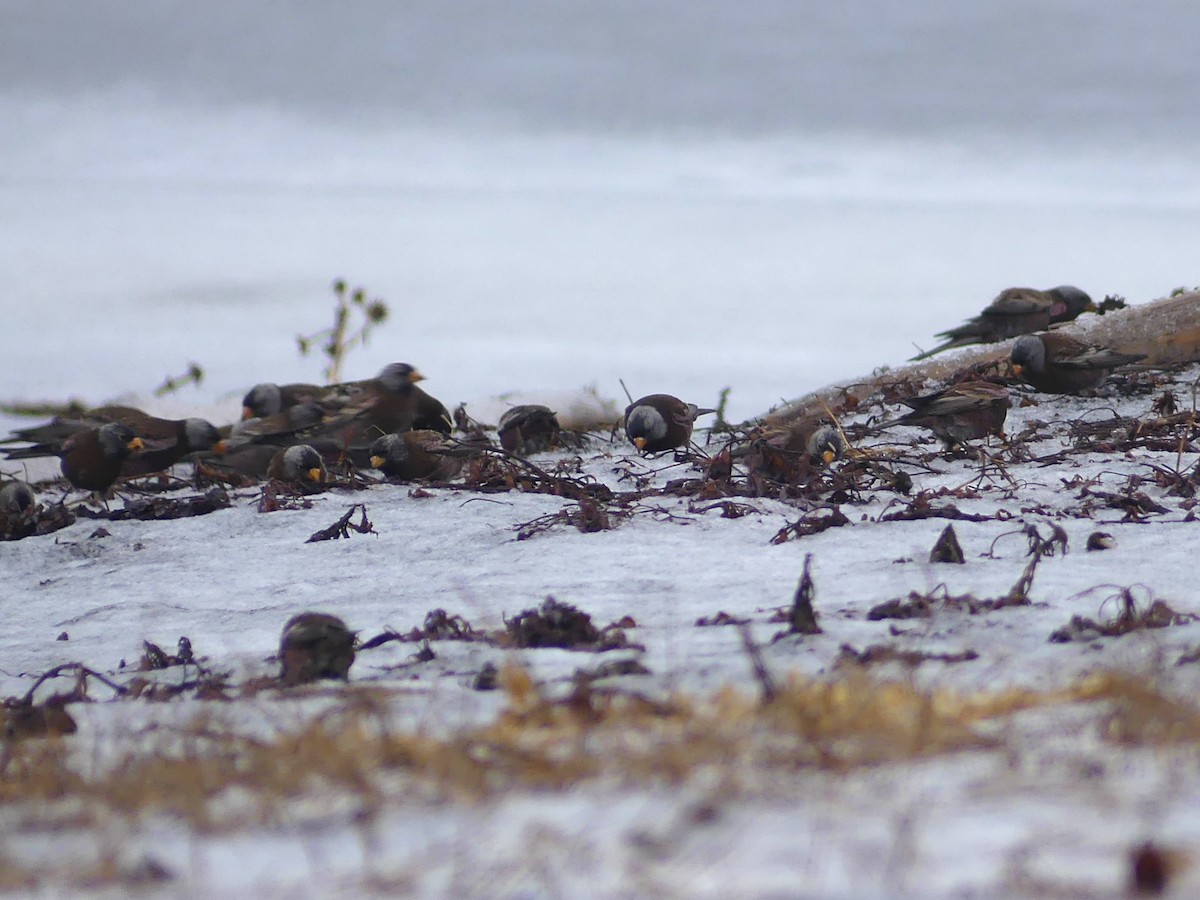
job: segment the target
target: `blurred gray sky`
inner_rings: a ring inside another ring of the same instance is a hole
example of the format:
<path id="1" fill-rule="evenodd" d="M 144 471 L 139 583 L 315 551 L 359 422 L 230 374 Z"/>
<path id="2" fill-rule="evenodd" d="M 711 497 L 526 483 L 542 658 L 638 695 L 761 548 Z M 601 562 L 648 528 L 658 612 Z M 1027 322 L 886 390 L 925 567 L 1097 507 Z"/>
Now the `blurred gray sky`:
<path id="1" fill-rule="evenodd" d="M 364 0 L 336 3 L 122 0 L 118 2 L 0 0 L 0 85 L 9 92 L 63 95 L 132 87 L 172 103 L 271 105 L 300 115 L 394 124 L 400 119 L 479 120 L 536 128 L 732 131 L 851 131 L 869 134 L 996 133 L 1050 141 L 1144 139 L 1178 141 L 1200 130 L 1200 4 L 1170 0 L 1143 7 L 1078 0 L 851 2 L 784 0 L 730 4 L 727 0 L 615 0 L 605 3 L 469 0 Z"/>

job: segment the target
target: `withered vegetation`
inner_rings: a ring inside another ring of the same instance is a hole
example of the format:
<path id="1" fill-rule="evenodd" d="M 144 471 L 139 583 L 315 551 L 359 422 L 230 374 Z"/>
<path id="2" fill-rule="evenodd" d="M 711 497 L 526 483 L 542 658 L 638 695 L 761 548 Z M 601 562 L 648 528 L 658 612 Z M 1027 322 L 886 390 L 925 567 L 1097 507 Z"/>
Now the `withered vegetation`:
<path id="1" fill-rule="evenodd" d="M 1104 637 L 1118 637 L 1140 630 L 1164 628 L 1196 622 L 1200 617 L 1193 614 L 1178 612 L 1162 599 L 1149 599 L 1140 603 L 1135 599 L 1133 587 L 1122 587 L 1114 594 L 1106 598 L 1101 605 L 1102 610 L 1115 604 L 1116 612 L 1111 618 L 1101 621 L 1078 615 L 1072 616 L 1068 624 L 1052 632 L 1049 639 L 1052 643 L 1085 642 Z"/>
<path id="2" fill-rule="evenodd" d="M 484 641 L 490 637 L 487 633 L 478 631 L 462 616 L 448 614 L 443 608 L 435 608 L 426 614 L 422 627 L 415 627 L 406 633 L 401 633 L 390 629 L 359 644 L 359 650 L 369 650 L 393 641 L 417 642 L 435 640 Z"/>
<path id="3" fill-rule="evenodd" d="M 268 513 L 282 510 L 311 509 L 314 505 L 309 496 L 325 489 L 323 485 L 314 485 L 310 488 L 297 485 L 291 485 L 269 480 L 261 489 L 257 505 L 258 513 Z"/>
<path id="4" fill-rule="evenodd" d="M 295 337 L 301 355 L 307 354 L 317 346 L 327 359 L 327 364 L 324 374 L 327 382 L 331 384 L 340 380 L 341 371 L 347 355 L 355 346 L 366 345 L 373 329 L 386 320 L 390 312 L 386 302 L 378 298 L 369 298 L 365 289 L 361 287 L 350 290 L 345 280 L 337 279 L 332 286 L 335 297 L 333 320 L 331 327 Z M 356 314 L 358 319 L 357 329 L 353 329 L 351 320 Z"/>
<path id="5" fill-rule="evenodd" d="M 1103 736 L 1121 746 L 1200 741 L 1200 710 L 1143 682 L 1115 676 L 1095 677 L 1067 689 L 1045 692 L 1016 689 L 979 694 L 921 689 L 908 682 L 882 681 L 865 674 L 869 656 L 829 681 L 792 677 L 757 698 L 729 688 L 706 697 L 653 700 L 630 692 L 598 687 L 587 677 L 578 678 L 569 694 L 556 696 L 537 686 L 525 669 L 506 667 L 497 679 L 506 693 L 506 707 L 491 723 L 440 736 L 394 723 L 387 690 L 357 686 L 339 687 L 336 703 L 272 734 L 251 733 L 202 711 L 182 728 L 156 726 L 122 738 L 123 753 L 104 763 L 71 752 L 70 737 L 6 737 L 0 781 L 0 805 L 51 819 L 60 814 L 79 826 L 114 815 L 172 814 L 201 831 L 277 823 L 288 818 L 290 803 L 334 792 L 360 816 L 371 817 L 387 804 L 480 799 L 514 788 L 563 789 L 598 777 L 627 784 L 682 783 L 694 777 L 717 778 L 728 794 L 755 793 L 812 768 L 837 770 L 912 760 L 931 755 L 1000 747 L 1002 741 L 978 725 L 1026 709 L 1081 702 L 1103 703 Z"/>
<path id="6" fill-rule="evenodd" d="M 849 519 L 837 506 L 820 509 L 802 516 L 795 522 L 789 524 L 780 529 L 771 539 L 771 543 L 776 544 L 784 543 L 793 537 L 802 537 L 822 532 L 831 528 L 844 526 L 851 524 Z"/>
<path id="7" fill-rule="evenodd" d="M 203 383 L 205 373 L 201 365 L 193 361 L 188 363 L 187 369 L 183 373 L 173 376 L 169 375 L 165 377 L 162 383 L 153 391 L 153 395 L 160 398 L 177 392 L 187 385 L 192 384 L 199 386 Z"/>
<path id="8" fill-rule="evenodd" d="M 44 505 L 40 503 L 29 509 L 18 511 L 8 511 L 0 510 L 0 541 L 20 540 L 27 537 L 49 534 L 73 524 L 76 520 L 75 514 L 62 503 Z"/>
<path id="9" fill-rule="evenodd" d="M 305 542 L 310 543 L 332 540 L 349 539 L 352 531 L 359 534 L 378 534 L 366 516 L 367 509 L 365 504 L 352 504 L 338 520 L 329 526 L 314 532 Z M 356 511 L 361 515 L 358 522 L 351 521 Z"/>
<path id="10" fill-rule="evenodd" d="M 915 667 L 925 662 L 939 662 L 951 664 L 976 660 L 980 655 L 972 649 L 954 653 L 942 653 L 900 649 L 889 645 L 871 645 L 861 651 L 848 644 L 843 644 L 835 664 L 839 666 L 850 664 L 861 666 L 895 662 L 910 667 Z"/>
<path id="11" fill-rule="evenodd" d="M 185 636 L 180 636 L 175 654 L 170 654 L 157 645 L 149 641 L 143 641 L 143 655 L 138 667 L 139 671 L 151 671 L 169 668 L 174 666 L 191 664 L 196 662 L 190 639 Z"/>
<path id="12" fill-rule="evenodd" d="M 1134 849 L 1130 855 L 1129 866 L 1130 870 L 1129 889 L 1132 894 L 1145 896 L 1165 894 L 1173 867 L 1170 854 L 1151 842 L 1145 842 Z"/>
<path id="13" fill-rule="evenodd" d="M 426 643 L 441 640 L 485 643 L 493 647 L 527 649 L 553 647 L 601 653 L 616 649 L 641 649 L 639 645 L 629 641 L 626 630 L 638 627 L 634 619 L 627 615 L 603 627 L 597 626 L 589 614 L 550 595 L 538 606 L 504 619 L 504 628 L 496 630 L 478 629 L 462 616 L 448 614 L 444 609 L 436 608 L 426 614 L 423 624 L 406 632 L 389 629 L 360 643 L 358 650 L 371 650 L 392 642 Z"/>
<path id="14" fill-rule="evenodd" d="M 82 505 L 76 509 L 76 514 L 82 518 L 101 519 L 114 521 L 129 520 L 166 520 L 206 515 L 219 510 L 229 508 L 233 503 L 225 490 L 214 488 L 202 494 L 171 498 L 159 496 L 127 499 L 121 508 L 94 510 Z"/>
<path id="15" fill-rule="evenodd" d="M 947 524 L 932 548 L 929 557 L 930 563 L 965 564 L 964 554 L 952 524 Z"/>
<path id="16" fill-rule="evenodd" d="M 526 610 L 505 621 L 509 645 L 518 648 L 556 647 L 567 649 L 585 649 L 599 652 L 631 646 L 625 634 L 625 628 L 636 627 L 630 616 L 603 628 L 595 626 L 589 614 L 549 596 L 538 608 Z"/>
<path id="17" fill-rule="evenodd" d="M 696 627 L 736 626 L 749 624 L 750 620 L 749 618 L 734 616 L 723 610 L 711 616 L 703 616 L 697 619 L 694 623 Z"/>
<path id="18" fill-rule="evenodd" d="M 963 612 L 974 615 L 1012 607 L 1028 606 L 1032 603 L 1029 594 L 1039 561 L 1058 552 L 1066 553 L 1067 537 L 1060 527 L 1051 523 L 1049 537 L 1042 537 L 1035 525 L 1026 525 L 1019 533 L 1025 535 L 1029 543 L 1028 550 L 1029 559 L 1017 580 L 1007 594 L 997 597 L 980 599 L 971 594 L 952 595 L 943 583 L 924 594 L 912 590 L 905 598 L 894 598 L 874 606 L 868 611 L 867 620 L 930 618 L 936 609 Z"/>
<path id="19" fill-rule="evenodd" d="M 819 634 L 823 631 L 818 622 L 814 605 L 816 590 L 810 571 L 812 560 L 812 554 L 806 554 L 799 584 L 795 592 L 791 609 L 788 633 L 810 635 Z"/>

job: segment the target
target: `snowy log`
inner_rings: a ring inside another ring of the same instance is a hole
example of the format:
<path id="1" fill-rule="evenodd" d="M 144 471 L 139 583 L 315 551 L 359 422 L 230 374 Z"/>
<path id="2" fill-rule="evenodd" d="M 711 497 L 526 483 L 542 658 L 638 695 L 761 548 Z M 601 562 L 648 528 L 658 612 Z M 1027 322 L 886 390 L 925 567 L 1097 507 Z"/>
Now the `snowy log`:
<path id="1" fill-rule="evenodd" d="M 1061 326 L 1066 332 L 1086 340 L 1124 352 L 1144 354 L 1144 365 L 1163 366 L 1200 360 L 1200 291 L 1193 291 L 1100 315 L 1086 314 L 1074 322 Z M 1003 342 L 951 351 L 937 357 L 857 379 L 834 384 L 805 395 L 768 414 L 764 419 L 771 424 L 782 425 L 844 411 L 847 394 L 862 396 L 884 382 L 898 380 L 939 381 L 966 367 L 1007 358 L 1012 340 Z"/>

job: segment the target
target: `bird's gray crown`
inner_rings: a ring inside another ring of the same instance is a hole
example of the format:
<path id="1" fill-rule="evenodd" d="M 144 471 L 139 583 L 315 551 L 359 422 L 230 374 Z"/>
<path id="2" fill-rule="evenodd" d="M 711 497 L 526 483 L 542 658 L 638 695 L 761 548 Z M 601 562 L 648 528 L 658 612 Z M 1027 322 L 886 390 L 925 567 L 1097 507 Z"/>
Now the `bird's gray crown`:
<path id="1" fill-rule="evenodd" d="M 386 434 L 377 439 L 370 448 L 370 456 L 378 456 L 396 462 L 404 461 L 408 456 L 408 448 L 400 434 Z"/>
<path id="2" fill-rule="evenodd" d="M 122 457 L 128 450 L 128 444 L 135 436 L 134 432 L 126 426 L 116 423 L 109 423 L 100 427 L 97 432 L 97 437 L 103 454 L 111 458 Z"/>
<path id="3" fill-rule="evenodd" d="M 294 472 L 300 472 L 321 466 L 321 457 L 312 446 L 305 444 L 300 444 L 289 447 L 285 450 L 283 458 L 284 464 Z"/>
<path id="4" fill-rule="evenodd" d="M 668 427 L 667 423 L 660 412 L 656 408 L 646 405 L 641 405 L 634 408 L 630 413 L 627 420 L 627 432 L 634 437 L 644 437 L 651 440 L 661 439 L 666 435 Z"/>
<path id="5" fill-rule="evenodd" d="M 192 450 L 207 450 L 220 440 L 219 432 L 210 422 L 197 418 L 187 418 L 184 424 L 184 439 L 188 448 Z"/>
<path id="6" fill-rule="evenodd" d="M 260 383 L 251 388 L 244 397 L 242 402 L 244 407 L 249 408 L 258 418 L 276 414 L 282 410 L 282 398 L 281 391 L 278 385 L 273 383 Z"/>
<path id="7" fill-rule="evenodd" d="M 378 376 L 378 380 L 387 391 L 398 392 L 412 383 L 411 377 L 416 371 L 413 366 L 406 363 L 392 363 L 385 367 Z"/>
<path id="8" fill-rule="evenodd" d="M 1045 346 L 1041 338 L 1036 335 L 1028 334 L 1019 337 L 1014 343 L 1011 350 L 1010 357 L 1012 363 L 1026 367 L 1033 371 L 1038 372 L 1044 368 L 1045 362 Z"/>

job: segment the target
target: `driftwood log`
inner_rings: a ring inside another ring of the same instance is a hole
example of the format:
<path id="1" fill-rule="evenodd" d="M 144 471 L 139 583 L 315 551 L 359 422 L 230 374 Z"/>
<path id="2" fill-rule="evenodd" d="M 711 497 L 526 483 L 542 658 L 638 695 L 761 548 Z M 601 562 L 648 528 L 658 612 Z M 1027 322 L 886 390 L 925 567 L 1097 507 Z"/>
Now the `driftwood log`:
<path id="1" fill-rule="evenodd" d="M 1066 333 L 1126 353 L 1144 354 L 1143 365 L 1164 366 L 1200 360 L 1200 291 L 1194 291 L 1113 311 L 1103 315 L 1085 314 L 1074 322 L 1061 326 Z M 963 368 L 1001 360 L 1008 356 L 1012 340 L 1000 343 L 949 351 L 937 357 L 870 376 L 825 387 L 801 397 L 769 413 L 765 418 L 767 425 L 783 427 L 827 416 L 829 412 L 839 415 L 847 411 L 847 396 L 865 396 L 886 383 L 901 380 L 917 381 L 946 379 Z"/>

